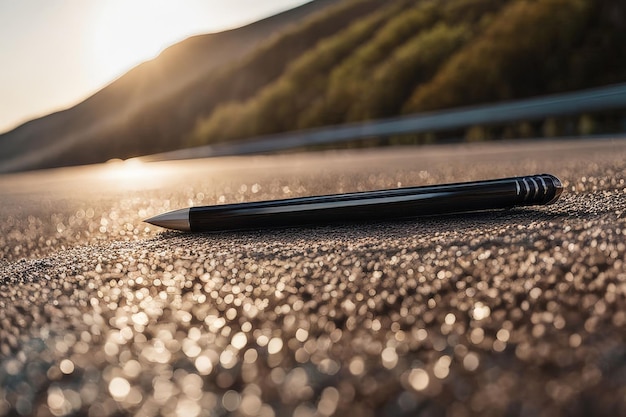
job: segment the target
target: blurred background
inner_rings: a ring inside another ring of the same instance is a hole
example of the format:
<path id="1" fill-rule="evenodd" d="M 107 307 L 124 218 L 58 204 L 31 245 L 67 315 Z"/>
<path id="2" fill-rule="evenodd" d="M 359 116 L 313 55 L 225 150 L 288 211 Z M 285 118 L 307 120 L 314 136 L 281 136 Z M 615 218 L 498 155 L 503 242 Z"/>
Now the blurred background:
<path id="1" fill-rule="evenodd" d="M 204 1 L 115 1 L 27 0 L 0 2 L 0 133 L 0 172 L 89 164 L 156 154 L 163 159 L 245 153 L 292 148 L 309 149 L 492 140 L 616 134 L 626 131 L 626 70 L 626 6 L 622 0 L 356 0 Z"/>

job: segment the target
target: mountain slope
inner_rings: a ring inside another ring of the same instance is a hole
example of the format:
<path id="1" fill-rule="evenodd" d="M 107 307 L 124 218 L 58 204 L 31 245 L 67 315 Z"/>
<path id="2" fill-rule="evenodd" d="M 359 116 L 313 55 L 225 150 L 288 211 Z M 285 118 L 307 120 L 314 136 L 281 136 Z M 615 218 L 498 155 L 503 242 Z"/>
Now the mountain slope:
<path id="1" fill-rule="evenodd" d="M 163 51 L 157 58 L 138 66 L 103 89 L 74 107 L 26 123 L 7 133 L 0 135 L 0 172 L 27 169 L 99 162 L 116 157 L 127 157 L 153 151 L 149 144 L 124 136 L 124 132 L 129 130 L 129 124 L 136 123 L 142 119 L 141 113 L 155 102 L 171 101 L 170 97 L 184 91 L 193 90 L 209 75 L 244 57 L 256 48 L 325 9 L 336 5 L 340 0 L 317 0 L 294 9 L 240 28 L 219 33 L 192 37 Z M 178 103 L 172 102 L 168 111 L 173 111 Z"/>
<path id="2" fill-rule="evenodd" d="M 591 87 L 626 80 L 626 49 L 622 46 L 626 33 L 626 5 L 618 0 L 465 0 L 404 2 L 397 0 L 388 2 L 387 15 L 381 10 L 369 16 L 374 33 L 351 44 L 351 50 L 316 72 L 311 70 L 312 63 L 324 62 L 337 45 L 351 42 L 359 26 L 355 25 L 322 42 L 291 65 L 281 78 L 270 84 L 249 100 L 228 102 L 222 105 L 209 117 L 199 122 L 189 141 L 197 145 L 329 124 L 337 124 L 480 103 L 508 100 Z"/>

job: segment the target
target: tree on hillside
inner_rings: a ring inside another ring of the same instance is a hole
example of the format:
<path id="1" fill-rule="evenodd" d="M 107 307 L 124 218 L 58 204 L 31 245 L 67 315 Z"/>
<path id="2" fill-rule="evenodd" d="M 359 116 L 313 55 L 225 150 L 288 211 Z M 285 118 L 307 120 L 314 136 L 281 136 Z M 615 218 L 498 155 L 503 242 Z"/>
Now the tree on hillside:
<path id="1" fill-rule="evenodd" d="M 361 44 L 368 41 L 383 23 L 397 12 L 398 3 L 392 3 L 391 5 L 371 14 L 366 18 L 348 27 L 337 35 L 322 41 L 314 48 L 306 52 L 291 64 L 279 79 L 265 87 L 252 99 L 239 103 L 233 102 L 222 105 L 208 118 L 199 122 L 191 137 L 192 143 L 203 143 L 220 141 L 252 135 L 268 134 L 296 128 L 296 113 L 305 109 L 316 96 L 324 91 L 328 72 L 348 56 Z"/>
<path id="2" fill-rule="evenodd" d="M 440 18 L 438 1 L 426 0 L 410 7 L 404 6 L 401 12 L 388 21 L 375 35 L 369 42 L 363 44 L 330 73 L 325 93 L 321 95 L 305 109 L 298 117 L 298 126 L 302 128 L 315 126 L 341 123 L 350 120 L 348 116 L 350 107 L 364 95 L 371 86 L 371 77 L 378 66 L 384 63 L 393 52 L 408 40 L 435 24 Z"/>
<path id="3" fill-rule="evenodd" d="M 408 113 L 527 96 L 546 92 L 548 81 L 559 77 L 562 64 L 572 52 L 573 47 L 580 43 L 588 19 L 591 0 L 521 0 L 513 2 L 501 12 L 482 36 L 450 58 L 430 83 L 419 86 L 404 106 L 404 112 Z"/>
<path id="4" fill-rule="evenodd" d="M 362 120 L 386 117 L 397 115 L 416 84 L 428 82 L 447 58 L 471 38 L 470 30 L 464 25 L 450 27 L 444 24 L 439 24 L 429 30 L 421 33 L 396 51 L 383 65 L 379 66 L 367 84 L 367 88 L 360 100 L 354 100 L 348 112 L 348 118 L 352 120 Z"/>

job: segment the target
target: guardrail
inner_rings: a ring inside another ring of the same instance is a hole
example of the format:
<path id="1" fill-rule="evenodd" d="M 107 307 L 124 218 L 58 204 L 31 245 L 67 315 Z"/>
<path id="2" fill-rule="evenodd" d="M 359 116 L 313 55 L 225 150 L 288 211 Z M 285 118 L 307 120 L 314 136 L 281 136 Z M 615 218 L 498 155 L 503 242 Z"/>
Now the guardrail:
<path id="1" fill-rule="evenodd" d="M 366 122 L 262 136 L 226 144 L 207 145 L 149 156 L 141 159 L 150 160 L 183 159 L 217 156 L 250 154 L 283 150 L 301 147 L 345 142 L 374 137 L 385 137 L 402 134 L 434 132 L 457 129 L 479 125 L 494 125 L 519 121 L 525 121 L 619 109 L 626 109 L 626 83 L 574 92 L 515 101 L 461 108 Z"/>

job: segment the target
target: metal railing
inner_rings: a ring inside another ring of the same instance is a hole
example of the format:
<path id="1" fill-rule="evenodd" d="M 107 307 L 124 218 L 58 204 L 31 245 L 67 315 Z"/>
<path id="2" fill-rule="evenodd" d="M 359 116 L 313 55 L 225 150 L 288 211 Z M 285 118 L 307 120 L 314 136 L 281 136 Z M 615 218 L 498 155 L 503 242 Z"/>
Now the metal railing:
<path id="1" fill-rule="evenodd" d="M 400 134 L 435 132 L 469 127 L 479 125 L 494 125 L 519 121 L 526 121 L 620 109 L 626 109 L 626 84 L 618 84 L 599 88 L 501 103 L 475 106 L 379 120 L 261 136 L 236 142 L 202 146 L 148 156 L 146 160 L 184 159 L 218 156 L 251 154 L 284 150 L 302 147 L 338 143 L 374 137 L 387 137 Z"/>

